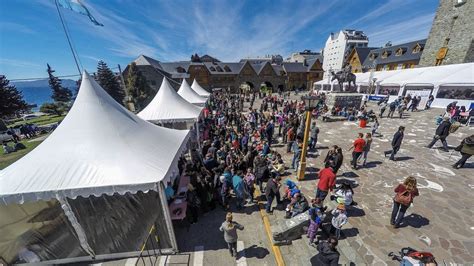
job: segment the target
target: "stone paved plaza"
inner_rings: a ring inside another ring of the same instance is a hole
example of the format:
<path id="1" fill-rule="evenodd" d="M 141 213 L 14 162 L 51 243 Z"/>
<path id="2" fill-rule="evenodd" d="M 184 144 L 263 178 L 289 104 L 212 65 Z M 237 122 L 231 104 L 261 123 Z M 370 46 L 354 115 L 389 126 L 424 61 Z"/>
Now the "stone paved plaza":
<path id="1" fill-rule="evenodd" d="M 317 120 L 320 132 L 317 146 L 320 156 L 313 151 L 309 153 L 306 181 L 297 182 L 307 197 L 313 198 L 317 182 L 316 173 L 321 167 L 329 146 L 338 145 L 344 149 L 344 162 L 337 176 L 338 183 L 344 179 L 351 181 L 354 188 L 354 200 L 359 204 L 349 211 L 349 222 L 343 228 L 338 248 L 341 254 L 340 265 L 397 265 L 386 255 L 392 251 L 397 253 L 404 246 L 434 253 L 438 263 L 470 265 L 474 263 L 474 218 L 472 194 L 474 187 L 474 163 L 471 158 L 463 169 L 454 169 L 450 166 L 461 157 L 458 152 L 446 152 L 436 149 L 440 142 L 432 149 L 425 148 L 432 138 L 436 127 L 434 117 L 444 112 L 442 109 L 432 109 L 428 111 L 410 112 L 402 119 L 380 119 L 379 135 L 375 137 L 368 158 L 368 167 L 357 170 L 350 169 L 351 152 L 347 150 L 359 132 L 365 133 L 370 131 L 370 127 L 362 129 L 354 122 L 324 122 Z M 188 260 L 190 265 L 277 265 L 274 253 L 263 224 L 261 213 L 256 205 L 249 205 L 242 211 L 236 211 L 233 202 L 234 220 L 245 226 L 245 231 L 239 231 L 239 256 L 237 260 L 229 256 L 222 234 L 218 229 L 225 217 L 225 213 L 219 206 L 216 210 L 199 217 L 198 223 L 189 226 L 184 223 L 175 226 L 180 251 L 190 257 L 181 257 L 169 256 L 167 263 L 182 259 L 181 265 L 186 265 Z M 408 175 L 417 177 L 420 194 L 408 210 L 402 228 L 394 229 L 390 226 L 389 219 L 391 212 L 394 187 Z M 310 265 L 317 252 L 316 248 L 308 245 L 308 239 L 304 236 L 280 248 L 285 265 Z M 384 157 L 383 152 L 390 149 L 390 143 L 393 135 L 401 124 L 406 127 L 402 148 L 397 155 L 398 161 L 391 161 Z M 452 149 L 464 138 L 474 133 L 474 128 L 462 127 L 448 137 L 447 141 Z M 273 214 L 268 216 L 272 225 L 284 219 L 284 207 L 275 210 Z M 284 145 L 279 143 L 273 146 L 284 156 L 285 164 L 289 166 L 293 154 L 287 154 Z M 290 178 L 296 182 L 295 173 L 289 168 L 288 173 L 283 179 Z M 377 105 L 370 103 L 369 108 L 378 111 Z M 332 209 L 335 205 L 327 197 L 326 201 Z M 160 259 L 160 265 L 164 265 L 165 259 Z"/>
<path id="2" fill-rule="evenodd" d="M 345 225 L 339 248 L 343 256 L 340 263 L 371 264 L 391 263 L 387 255 L 391 251 L 398 252 L 403 246 L 433 252 L 438 262 L 470 264 L 474 263 L 474 229 L 472 201 L 472 194 L 474 187 L 474 164 L 472 160 L 462 169 L 455 170 L 450 166 L 461 157 L 459 153 L 454 151 L 447 153 L 435 148 L 431 149 L 424 148 L 432 139 L 436 127 L 434 118 L 445 110 L 437 109 L 427 111 L 408 113 L 405 118 L 379 119 L 381 136 L 375 137 L 368 158 L 368 167 L 355 170 L 350 168 L 351 152 L 347 151 L 358 132 L 370 132 L 370 128 L 360 129 L 355 122 L 318 122 L 321 131 L 318 142 L 319 157 L 309 158 L 308 167 L 313 173 L 308 175 L 306 180 L 299 183 L 306 195 L 314 197 L 317 181 L 314 173 L 322 167 L 328 146 L 336 144 L 344 149 L 344 163 L 338 174 L 337 181 L 345 179 L 354 184 L 354 199 L 359 205 L 349 212 L 349 223 Z M 412 175 L 417 178 L 420 194 L 406 213 L 405 226 L 394 230 L 389 223 L 394 187 L 408 175 Z M 287 265 L 304 265 L 317 251 L 308 245 L 306 237 L 301 240 L 293 241 L 292 245 L 281 247 Z M 402 147 L 398 154 L 398 161 L 391 161 L 384 157 L 384 151 L 390 150 L 390 143 L 393 135 L 401 124 L 406 127 Z M 474 128 L 463 127 L 446 139 L 453 149 L 462 139 L 474 133 Z M 276 214 L 271 220 L 282 219 L 283 214 Z M 371 104 L 370 108 L 377 110 L 376 104 Z M 296 180 L 293 172 L 290 179 Z"/>

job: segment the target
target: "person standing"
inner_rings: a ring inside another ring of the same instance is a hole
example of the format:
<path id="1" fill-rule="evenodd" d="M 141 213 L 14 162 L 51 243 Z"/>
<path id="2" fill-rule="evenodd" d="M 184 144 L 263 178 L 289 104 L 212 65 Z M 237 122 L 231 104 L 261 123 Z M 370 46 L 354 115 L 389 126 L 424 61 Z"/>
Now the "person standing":
<path id="1" fill-rule="evenodd" d="M 237 241 L 238 239 L 237 230 L 244 230 L 244 226 L 243 226 L 238 223 L 233 221 L 233 217 L 231 212 L 228 212 L 226 216 L 226 221 L 222 223 L 222 224 L 219 229 L 222 232 L 224 232 L 224 239 L 226 242 L 228 246 L 229 251 L 232 257 L 237 257 Z"/>
<path id="2" fill-rule="evenodd" d="M 432 148 L 437 141 L 441 140 L 443 146 L 443 150 L 448 153 L 448 146 L 446 140 L 446 139 L 449 134 L 449 130 L 451 126 L 451 122 L 449 121 L 449 117 L 443 117 L 443 121 L 437 128 L 435 132 L 435 135 L 431 143 L 427 145 L 427 148 Z"/>
<path id="3" fill-rule="evenodd" d="M 378 131 L 379 125 L 380 125 L 378 120 L 377 117 L 374 117 L 374 122 L 371 128 L 371 133 L 372 131 L 371 135 L 374 136 L 375 136 L 377 129 Z"/>
<path id="4" fill-rule="evenodd" d="M 372 141 L 372 134 L 370 133 L 366 133 L 365 144 L 363 150 L 363 155 L 362 153 L 363 161 L 363 165 L 365 168 L 369 150 L 370 152 Z"/>
<path id="5" fill-rule="evenodd" d="M 363 133 L 358 133 L 358 138 L 354 141 L 352 146 L 349 149 L 349 151 L 353 149 L 354 149 L 352 153 L 352 168 L 356 170 L 357 170 L 357 161 L 361 154 L 363 153 L 365 144 L 366 144 L 364 139 L 363 138 Z"/>
<path id="6" fill-rule="evenodd" d="M 387 100 L 382 101 L 379 105 L 380 109 L 380 118 L 383 118 L 383 115 L 385 111 L 388 104 L 387 105 Z"/>
<path id="7" fill-rule="evenodd" d="M 330 191 L 332 191 L 335 185 L 336 177 L 336 176 L 332 167 L 331 166 L 332 162 L 328 160 L 325 164 L 325 168 L 319 171 L 319 180 L 317 185 L 317 189 L 315 198 L 320 200 L 321 204 L 322 204 Z"/>
<path id="8" fill-rule="evenodd" d="M 384 152 L 385 158 L 389 153 L 390 155 L 390 160 L 394 160 L 395 162 L 395 156 L 396 154 L 399 150 L 401 146 L 404 135 L 405 126 L 400 126 L 397 132 L 394 134 L 391 145 L 392 145 L 392 150 Z"/>
<path id="9" fill-rule="evenodd" d="M 340 264 L 338 264 L 340 255 L 336 248 L 338 244 L 338 240 L 334 236 L 330 236 L 327 241 L 322 241 L 319 243 L 317 248 L 319 253 L 315 256 L 315 261 L 310 263 L 313 265 L 324 266 L 336 266 Z"/>
<path id="10" fill-rule="evenodd" d="M 395 228 L 399 228 L 402 221 L 405 213 L 409 206 L 412 204 L 414 197 L 418 196 L 419 194 L 417 187 L 417 182 L 415 178 L 410 176 L 405 179 L 403 183 L 398 185 L 394 191 L 396 194 L 394 198 L 390 224 Z"/>
<path id="11" fill-rule="evenodd" d="M 251 167 L 249 167 L 245 176 L 244 175 L 244 180 L 246 187 L 246 189 L 250 197 L 250 202 L 252 202 L 254 201 L 254 197 L 255 185 L 254 187 L 255 181 L 255 177 L 254 175 Z"/>
<path id="12" fill-rule="evenodd" d="M 474 135 L 472 135 L 462 140 L 461 144 L 454 150 L 461 152 L 461 158 L 451 167 L 458 169 L 458 168 L 462 168 L 467 160 L 473 155 L 474 155 Z"/>
<path id="13" fill-rule="evenodd" d="M 267 214 L 272 212 L 271 208 L 274 198 L 278 199 L 277 200 L 277 204 L 281 204 L 280 197 L 280 191 L 279 193 L 281 177 L 277 176 L 268 181 L 265 190 L 265 194 L 267 201 L 266 206 L 266 210 Z"/>
<path id="14" fill-rule="evenodd" d="M 313 122 L 312 124 L 311 131 L 310 142 L 310 146 L 309 144 L 310 149 L 315 149 L 316 147 L 317 141 L 318 139 L 319 129 L 316 125 L 316 122 Z"/>

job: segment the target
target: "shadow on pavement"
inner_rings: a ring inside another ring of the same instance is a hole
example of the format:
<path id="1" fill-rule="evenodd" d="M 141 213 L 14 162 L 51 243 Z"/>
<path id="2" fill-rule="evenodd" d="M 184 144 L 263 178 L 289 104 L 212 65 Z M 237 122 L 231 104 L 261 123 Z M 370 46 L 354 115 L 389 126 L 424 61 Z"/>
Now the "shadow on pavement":
<path id="1" fill-rule="evenodd" d="M 359 233 L 359 232 L 358 228 L 346 228 L 341 230 L 341 235 L 339 239 L 340 240 L 342 240 L 350 237 L 354 237 L 358 235 Z"/>
<path id="2" fill-rule="evenodd" d="M 360 217 L 365 216 L 365 211 L 362 209 L 351 206 L 349 208 L 348 206 L 346 210 L 347 212 L 347 216 L 350 217 Z"/>
<path id="3" fill-rule="evenodd" d="M 351 171 L 350 172 L 346 172 L 342 173 L 342 176 L 345 177 L 352 178 L 356 178 L 360 176 L 355 173 L 356 172 Z"/>
<path id="4" fill-rule="evenodd" d="M 382 161 L 370 161 L 372 162 L 367 162 L 364 168 L 373 168 L 377 166 L 378 165 L 382 164 Z"/>
<path id="5" fill-rule="evenodd" d="M 403 218 L 405 219 L 403 219 L 401 226 L 401 227 L 405 227 L 410 226 L 416 228 L 420 228 L 429 224 L 430 223 L 429 219 L 426 218 L 418 214 L 413 213 Z"/>
<path id="6" fill-rule="evenodd" d="M 263 247 L 259 247 L 255 245 L 252 245 L 252 246 L 245 248 L 242 253 L 244 253 L 246 258 L 255 258 L 253 257 L 260 259 L 264 258 L 270 253 L 267 249 Z M 241 255 L 240 253 L 239 255 L 237 258 L 238 259 Z"/>
<path id="7" fill-rule="evenodd" d="M 408 156 L 400 156 L 402 157 L 397 157 L 395 158 L 397 162 L 398 161 L 404 161 L 414 159 L 414 157 Z"/>

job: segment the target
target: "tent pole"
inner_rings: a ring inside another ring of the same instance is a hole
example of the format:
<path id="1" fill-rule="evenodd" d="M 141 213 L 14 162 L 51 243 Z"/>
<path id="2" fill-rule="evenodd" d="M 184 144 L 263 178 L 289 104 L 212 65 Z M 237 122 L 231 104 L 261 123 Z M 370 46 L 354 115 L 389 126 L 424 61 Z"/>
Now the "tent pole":
<path id="1" fill-rule="evenodd" d="M 82 227 L 79 223 L 71 207 L 66 198 L 64 198 L 57 196 L 58 201 L 59 201 L 64 212 L 67 218 L 71 224 L 77 235 L 81 246 L 93 259 L 96 257 L 95 253 L 88 243 L 86 234 Z"/>
<path id="2" fill-rule="evenodd" d="M 164 212 L 166 226 L 168 230 L 168 232 L 173 250 L 178 251 L 178 246 L 171 218 L 167 200 L 164 192 L 165 190 L 163 182 L 158 182 L 156 186 L 157 186 L 157 190 L 159 194 L 160 198 L 161 205 Z"/>

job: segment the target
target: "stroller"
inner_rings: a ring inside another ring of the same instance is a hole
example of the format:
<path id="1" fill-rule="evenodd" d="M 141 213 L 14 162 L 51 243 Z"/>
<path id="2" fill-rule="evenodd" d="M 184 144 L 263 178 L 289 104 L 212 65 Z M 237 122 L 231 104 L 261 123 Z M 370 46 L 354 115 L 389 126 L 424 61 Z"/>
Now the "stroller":
<path id="1" fill-rule="evenodd" d="M 407 248 L 402 248 L 399 253 L 399 255 L 397 255 L 393 252 L 391 252 L 387 255 L 393 259 L 394 260 L 399 261 L 401 266 L 434 266 L 438 265 L 432 253 L 426 252 L 421 252 L 409 247 L 405 247 Z"/>

